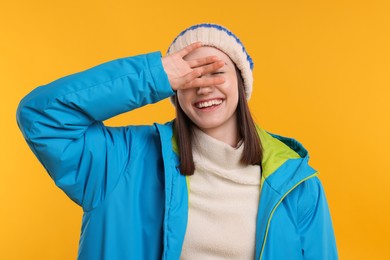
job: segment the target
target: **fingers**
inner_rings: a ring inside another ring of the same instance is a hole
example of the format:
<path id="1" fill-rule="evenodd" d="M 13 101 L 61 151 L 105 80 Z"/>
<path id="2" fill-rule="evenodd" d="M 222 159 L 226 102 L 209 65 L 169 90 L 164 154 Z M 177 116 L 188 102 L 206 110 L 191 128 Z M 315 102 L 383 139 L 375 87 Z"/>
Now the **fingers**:
<path id="1" fill-rule="evenodd" d="M 201 87 L 216 86 L 225 83 L 225 78 L 221 76 L 201 77 L 203 72 L 203 75 L 208 73 L 210 71 L 214 71 L 214 69 L 220 66 L 215 64 L 211 64 L 207 66 L 209 68 L 201 68 L 195 69 L 183 76 L 179 78 L 171 79 L 170 81 L 171 85 L 174 90 L 184 89 L 197 87 Z"/>
<path id="2" fill-rule="evenodd" d="M 225 62 L 219 60 L 210 64 L 199 67 L 198 67 L 194 69 L 183 77 L 182 76 L 182 81 L 180 85 L 182 89 L 194 87 L 203 87 L 219 85 L 224 83 L 225 82 L 225 78 L 220 76 L 206 77 L 201 77 L 202 75 L 206 75 L 211 73 L 214 72 L 220 68 L 224 66 Z"/>
<path id="3" fill-rule="evenodd" d="M 177 52 L 177 54 L 178 54 L 182 57 L 186 56 L 188 54 L 194 50 L 202 46 L 202 43 L 200 42 L 196 42 L 194 43 L 193 43 L 189 45 Z"/>
<path id="4" fill-rule="evenodd" d="M 209 77 L 205 78 L 196 78 L 186 84 L 184 84 L 184 88 L 202 87 L 206 87 L 219 85 L 224 83 L 225 82 L 225 78 L 221 77 Z"/>
<path id="5" fill-rule="evenodd" d="M 219 60 L 210 64 L 198 67 L 192 70 L 197 71 L 202 75 L 200 76 L 205 75 L 214 72 L 223 67 L 226 64 L 223 61 Z"/>
<path id="6" fill-rule="evenodd" d="M 171 55 L 166 56 L 163 60 L 163 65 L 166 64 L 165 59 L 169 58 L 173 60 L 174 68 L 176 69 L 170 70 L 168 65 L 163 67 L 167 72 L 169 80 L 173 89 L 175 90 L 188 88 L 195 87 L 204 87 L 223 84 L 225 81 L 224 77 L 218 75 L 214 75 L 209 77 L 203 77 L 201 76 L 211 74 L 224 66 L 226 63 L 216 56 L 211 56 L 203 57 L 191 60 L 184 60 L 183 58 L 191 52 L 198 48 L 202 46 L 202 42 L 196 42 L 191 44 L 179 51 Z"/>
<path id="7" fill-rule="evenodd" d="M 180 88 L 183 89 L 195 87 L 203 87 L 219 85 L 224 83 L 225 82 L 225 78 L 220 76 L 212 77 L 201 77 L 202 75 L 201 70 L 193 70 L 182 78 L 183 82 L 179 85 L 183 86 Z"/>
<path id="8" fill-rule="evenodd" d="M 213 63 L 220 60 L 217 56 L 207 56 L 209 57 L 205 57 L 197 59 L 187 61 L 188 65 L 192 68 L 195 68 L 212 63 Z"/>

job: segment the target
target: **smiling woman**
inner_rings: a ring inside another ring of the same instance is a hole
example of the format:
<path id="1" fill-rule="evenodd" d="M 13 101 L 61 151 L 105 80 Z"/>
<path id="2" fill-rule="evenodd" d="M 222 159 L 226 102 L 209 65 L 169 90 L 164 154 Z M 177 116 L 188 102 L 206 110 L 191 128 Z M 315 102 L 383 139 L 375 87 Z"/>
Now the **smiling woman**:
<path id="1" fill-rule="evenodd" d="M 245 88 L 241 73 L 236 66 L 226 54 L 214 47 L 210 47 L 211 43 L 209 42 L 209 47 L 202 47 L 194 51 L 184 58 L 188 60 L 205 56 L 214 55 L 219 58 L 224 62 L 224 66 L 217 71 L 203 76 L 206 77 L 214 77 L 217 75 L 223 77 L 225 82 L 219 85 L 178 90 L 174 100 L 175 104 L 180 104 L 176 108 L 177 113 L 176 126 L 177 137 L 180 151 L 187 151 L 180 156 L 181 164 L 181 172 L 187 175 L 192 175 L 195 169 L 191 149 L 192 149 L 191 142 L 193 138 L 193 131 L 194 127 L 201 129 L 204 133 L 230 145 L 235 148 L 241 140 L 245 144 L 243 153 L 241 157 L 241 162 L 246 165 L 261 165 L 262 155 L 261 141 L 259 140 L 253 120 L 250 114 L 245 95 Z"/>
<path id="2" fill-rule="evenodd" d="M 213 24 L 199 24 L 186 29 L 173 41 L 166 56 L 162 57 L 158 52 L 115 60 L 58 80 L 34 90 L 21 101 L 17 111 L 18 123 L 28 144 L 55 182 L 69 197 L 83 208 L 84 212 L 78 259 L 303 259 L 338 259 L 330 215 L 323 189 L 315 170 L 308 165 L 308 153 L 297 141 L 268 133 L 254 124 L 247 103 L 251 95 L 253 82 L 252 76 L 253 62 L 240 40 L 226 28 Z M 171 122 L 146 126 L 106 127 L 102 121 L 117 115 L 169 97 L 176 106 L 177 118 Z"/>
<path id="3" fill-rule="evenodd" d="M 177 91 L 178 103 L 190 120 L 205 133 L 219 140 L 230 144 L 234 147 L 239 139 L 239 135 L 237 129 L 237 123 L 236 110 L 238 102 L 238 87 L 236 71 L 233 63 L 227 55 L 213 47 L 201 47 L 185 57 L 186 60 L 197 59 L 208 56 L 216 56 L 224 62 L 224 66 L 215 72 L 204 75 L 201 77 L 213 77 L 216 75 L 223 77 L 226 81 L 219 85 L 194 88 L 189 88 Z"/>

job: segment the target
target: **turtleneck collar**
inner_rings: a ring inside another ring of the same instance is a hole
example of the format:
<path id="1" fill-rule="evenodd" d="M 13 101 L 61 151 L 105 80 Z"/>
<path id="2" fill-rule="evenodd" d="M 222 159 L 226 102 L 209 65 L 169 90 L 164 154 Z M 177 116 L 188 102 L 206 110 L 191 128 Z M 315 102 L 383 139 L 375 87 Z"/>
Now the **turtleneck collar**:
<path id="1" fill-rule="evenodd" d="M 233 147 L 208 135 L 194 126 L 193 151 L 194 162 L 196 170 L 199 170 L 213 173 L 237 183 L 252 185 L 260 185 L 260 167 L 256 165 L 243 165 L 240 161 L 243 153 L 244 145 L 242 141 L 240 141 L 237 147 Z"/>

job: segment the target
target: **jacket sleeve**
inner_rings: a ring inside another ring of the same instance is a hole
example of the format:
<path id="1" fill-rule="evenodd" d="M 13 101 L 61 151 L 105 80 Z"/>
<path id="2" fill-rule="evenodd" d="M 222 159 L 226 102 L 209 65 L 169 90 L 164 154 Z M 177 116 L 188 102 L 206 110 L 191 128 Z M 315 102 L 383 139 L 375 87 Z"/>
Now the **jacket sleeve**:
<path id="1" fill-rule="evenodd" d="M 338 259 L 336 243 L 331 218 L 328 206 L 323 188 L 317 176 L 313 178 L 309 179 L 302 183 L 301 194 L 298 201 L 298 226 L 301 237 L 303 259 L 317 260 L 324 259 L 329 260 Z"/>
<path id="2" fill-rule="evenodd" d="M 124 112 L 161 100 L 174 94 L 169 83 L 167 76 L 162 66 L 160 52 L 148 54 L 111 61 L 82 72 L 59 79 L 45 86 L 38 87 L 29 94 L 20 102 L 17 112 L 17 122 L 27 142 L 34 153 L 56 183 L 69 197 L 86 210 L 94 208 L 113 190 L 124 170 L 129 159 L 130 149 L 132 141 L 132 128 L 110 128 L 103 125 L 102 121 Z"/>

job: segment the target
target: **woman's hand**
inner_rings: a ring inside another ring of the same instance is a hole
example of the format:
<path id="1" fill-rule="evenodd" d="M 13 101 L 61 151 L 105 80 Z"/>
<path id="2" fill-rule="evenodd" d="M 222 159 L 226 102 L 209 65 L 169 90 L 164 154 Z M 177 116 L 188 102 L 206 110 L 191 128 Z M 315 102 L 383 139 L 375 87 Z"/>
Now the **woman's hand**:
<path id="1" fill-rule="evenodd" d="M 169 81 L 173 90 L 176 90 L 194 87 L 204 87 L 222 84 L 226 80 L 222 77 L 202 77 L 202 76 L 213 72 L 224 66 L 224 62 L 215 56 L 210 56 L 192 60 L 184 60 L 185 56 L 203 45 L 199 41 L 188 46 L 177 52 L 162 58 L 162 62 L 164 69 L 168 76 Z"/>

